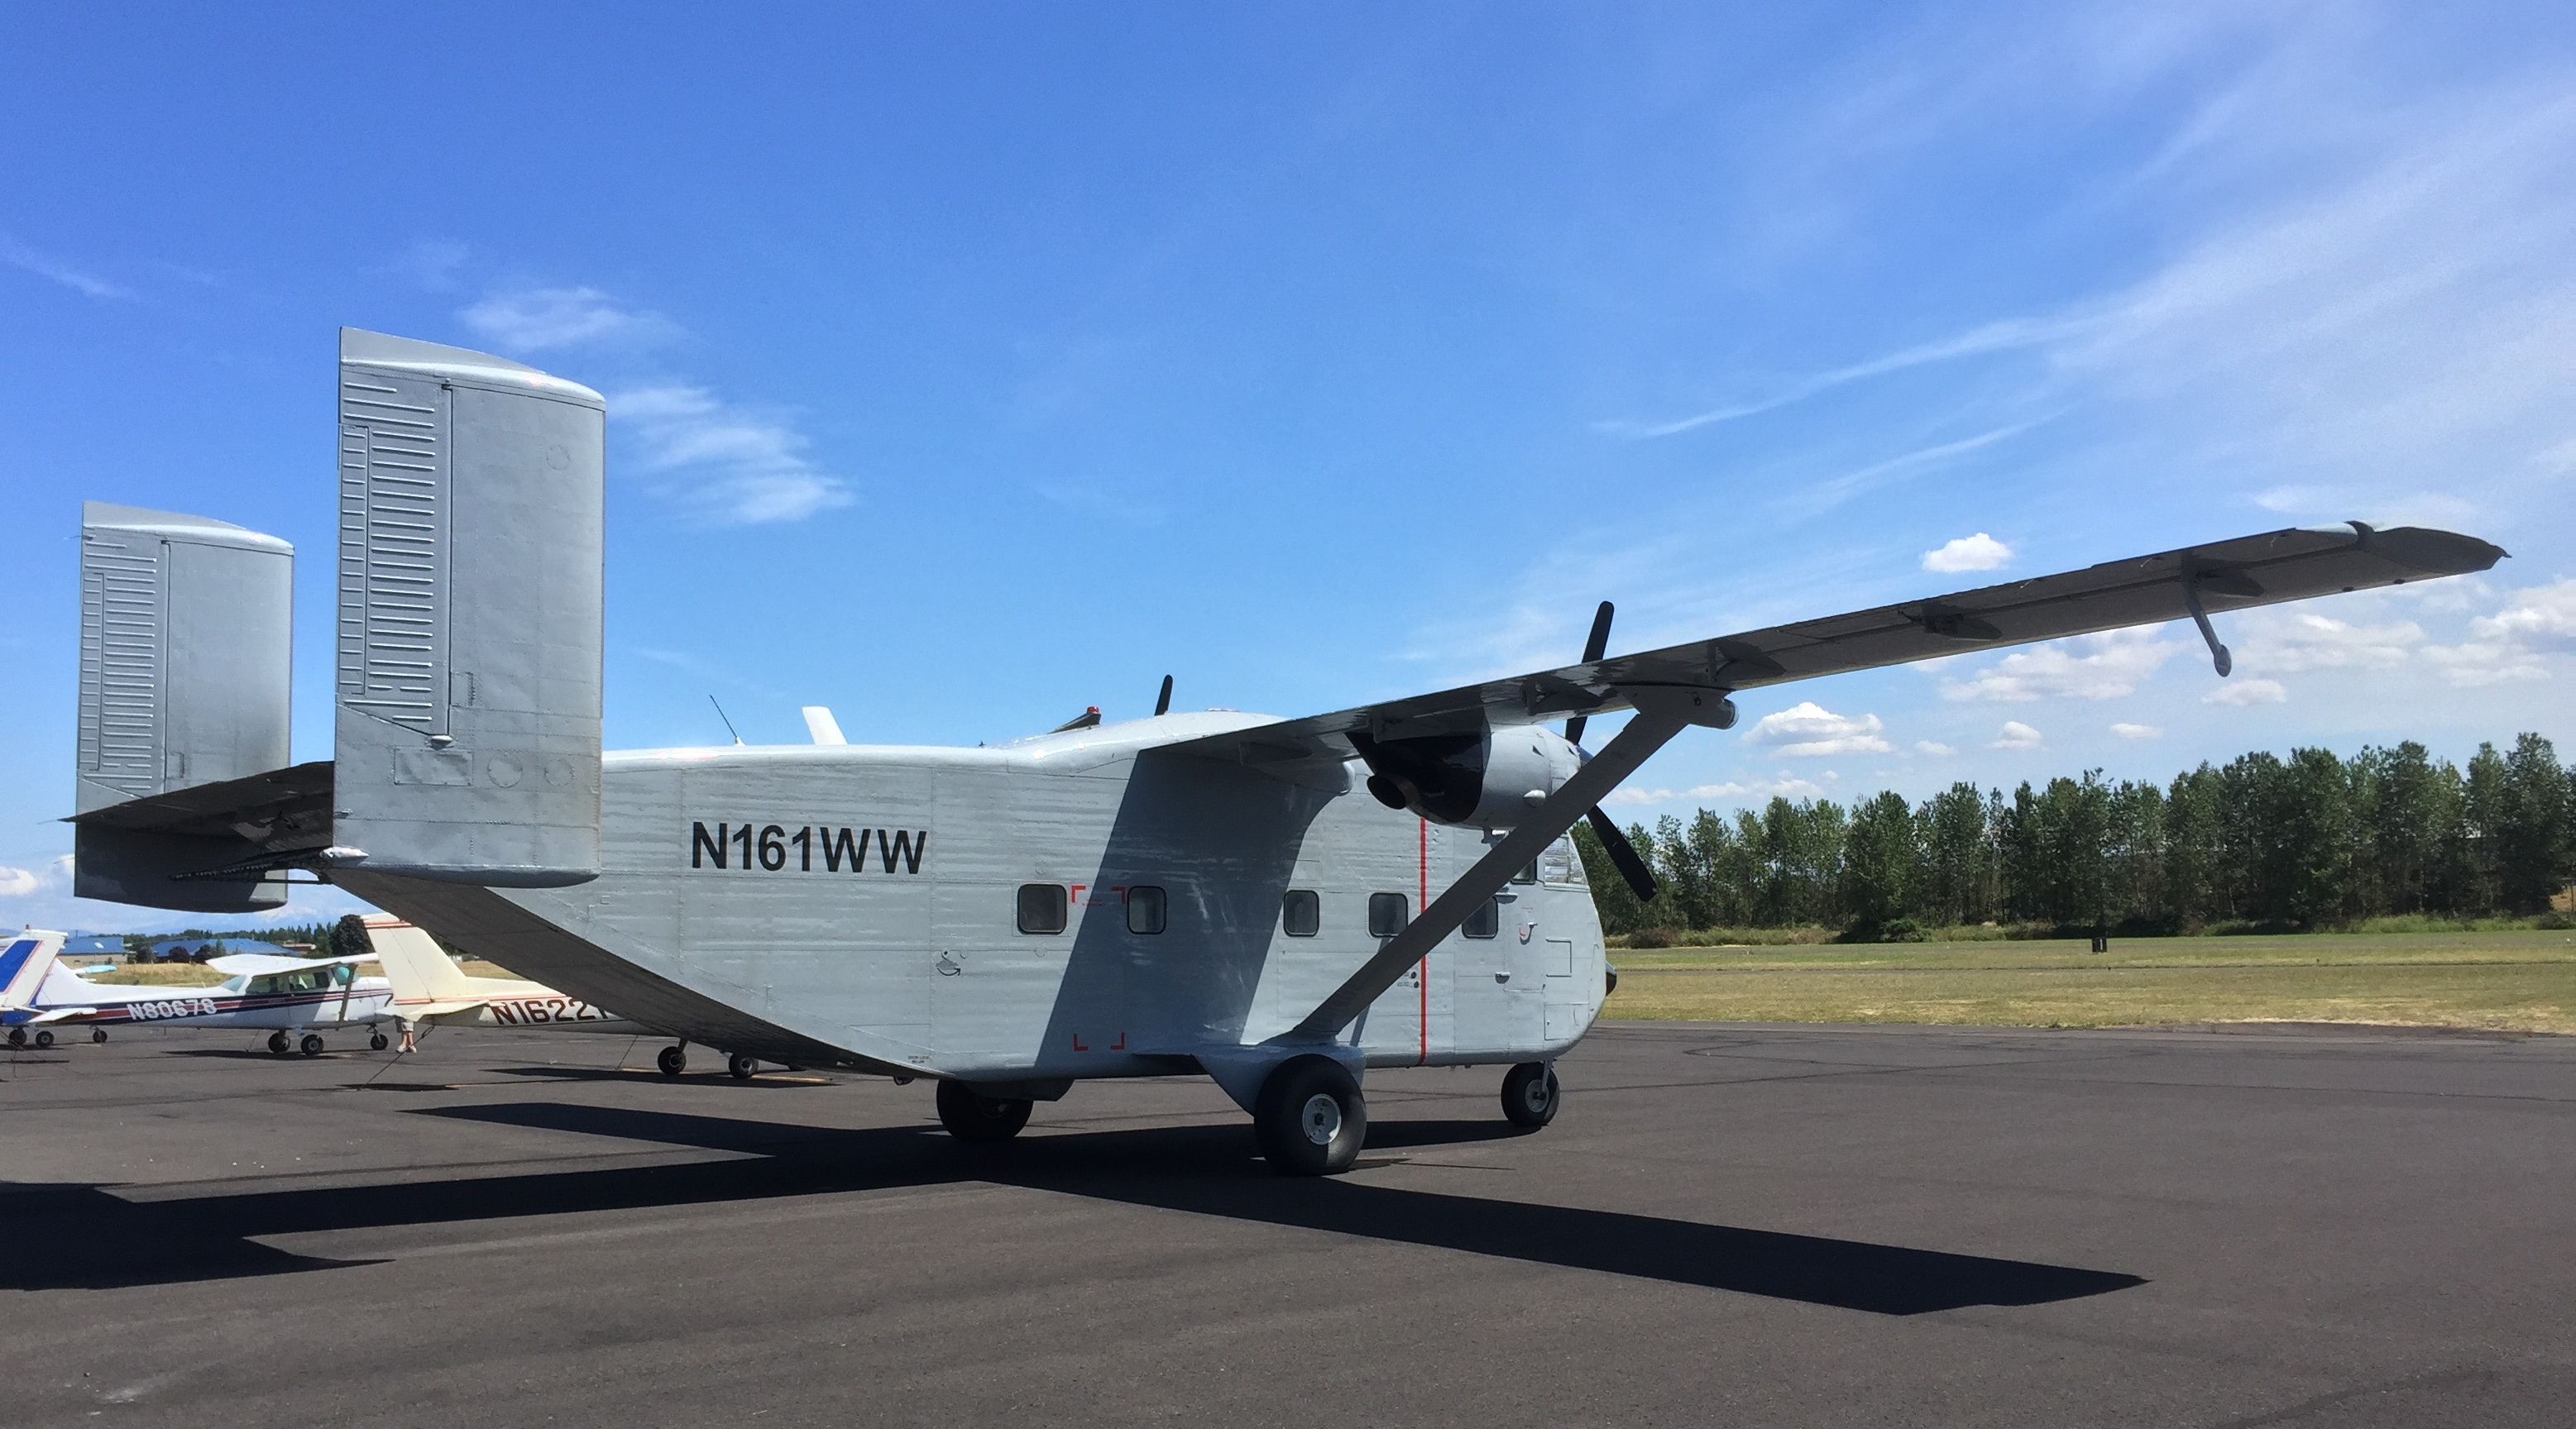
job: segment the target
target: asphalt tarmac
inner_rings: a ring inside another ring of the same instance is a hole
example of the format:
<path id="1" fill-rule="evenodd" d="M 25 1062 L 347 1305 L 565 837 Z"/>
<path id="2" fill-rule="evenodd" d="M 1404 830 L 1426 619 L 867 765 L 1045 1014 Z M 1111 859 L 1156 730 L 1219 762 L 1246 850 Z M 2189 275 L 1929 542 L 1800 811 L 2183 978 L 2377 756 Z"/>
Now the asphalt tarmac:
<path id="1" fill-rule="evenodd" d="M 1078 1086 L 1007 1147 L 966 1148 L 936 1129 L 928 1085 L 780 1074 L 735 1084 L 706 1051 L 677 1083 L 645 1070 L 656 1044 L 570 1034 L 441 1031 L 422 1053 L 271 1059 L 246 1037 L 159 1029 L 0 1058 L 0 1313 L 9 1412 L 16 1423 L 639 1425 L 1633 1424 L 2565 1426 L 2576 1421 L 2576 1039 L 2308 1030 L 2131 1033 L 1665 1025 L 1605 1029 L 1561 1063 L 1566 1110 L 1542 1133 L 1510 1135 L 1496 1104 L 1500 1068 L 1371 1074 L 1372 1135 L 1359 1170 L 1335 1181 L 1284 1181 L 1261 1169 L 1246 1121 L 1204 1080 Z"/>

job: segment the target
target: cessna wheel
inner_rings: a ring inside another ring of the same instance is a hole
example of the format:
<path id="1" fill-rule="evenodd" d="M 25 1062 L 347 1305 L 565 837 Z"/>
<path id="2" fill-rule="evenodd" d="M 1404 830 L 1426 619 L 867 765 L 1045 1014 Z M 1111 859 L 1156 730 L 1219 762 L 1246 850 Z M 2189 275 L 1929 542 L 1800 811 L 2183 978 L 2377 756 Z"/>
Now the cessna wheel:
<path id="1" fill-rule="evenodd" d="M 369 1045 L 373 1051 L 384 1051 L 390 1044 L 390 1039 L 381 1030 L 371 1033 Z"/>
<path id="2" fill-rule="evenodd" d="M 14 1048 L 23 1048 L 27 1042 L 27 1034 L 24 1028 L 13 1028 L 8 1031 L 7 1040 L 9 1045 Z"/>
<path id="3" fill-rule="evenodd" d="M 750 1080 L 757 1074 L 759 1067 L 758 1060 L 745 1054 L 734 1054 L 728 1058 L 727 1070 L 730 1076 L 737 1080 Z"/>
<path id="4" fill-rule="evenodd" d="M 1515 1065 L 1504 1080 L 1501 1096 L 1502 1109 L 1507 1119 L 1515 1126 L 1532 1130 L 1544 1127 L 1554 1118 L 1561 1104 L 1561 1089 L 1551 1064 L 1534 1062 Z"/>
<path id="5" fill-rule="evenodd" d="M 965 1083 L 943 1078 L 937 1085 L 935 1100 L 937 1112 L 944 1127 L 959 1140 L 972 1143 L 998 1142 L 1013 1137 L 1027 1125 L 1034 1104 L 1028 1099 L 1001 1099 L 982 1097 Z"/>
<path id="6" fill-rule="evenodd" d="M 317 1034 L 308 1033 L 303 1036 L 298 1044 L 298 1051 L 307 1058 L 319 1056 L 325 1049 L 324 1039 Z"/>
<path id="7" fill-rule="evenodd" d="M 94 1044 L 103 1044 L 109 1040 L 109 1035 L 105 1028 L 93 1028 L 91 1034 L 91 1039 Z"/>
<path id="8" fill-rule="evenodd" d="M 662 1049 L 657 1056 L 657 1067 L 665 1077 L 676 1078 L 684 1073 L 686 1066 L 686 1054 L 681 1046 L 674 1045 Z"/>
<path id="9" fill-rule="evenodd" d="M 270 1052 L 277 1055 L 288 1055 L 293 1049 L 293 1041 L 284 1030 L 273 1032 L 267 1040 L 266 1046 Z"/>
<path id="10" fill-rule="evenodd" d="M 54 1045 L 55 1037 L 51 1029 L 39 1029 L 34 1036 L 34 1045 L 40 1049 L 50 1048 Z"/>
<path id="11" fill-rule="evenodd" d="M 1366 1138 L 1367 1112 L 1358 1082 L 1341 1064 L 1327 1057 L 1308 1055 L 1289 1059 L 1269 1074 L 1256 1100 L 1255 1134 L 1272 1169 L 1282 1175 L 1323 1175 L 1343 1172 L 1353 1165 Z"/>

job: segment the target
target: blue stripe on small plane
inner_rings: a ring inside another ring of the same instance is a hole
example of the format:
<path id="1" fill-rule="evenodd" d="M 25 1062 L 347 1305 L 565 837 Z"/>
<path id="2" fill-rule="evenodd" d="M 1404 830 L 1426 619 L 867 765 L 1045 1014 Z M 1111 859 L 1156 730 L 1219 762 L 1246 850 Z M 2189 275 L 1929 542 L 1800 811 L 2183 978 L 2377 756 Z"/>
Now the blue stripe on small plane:
<path id="1" fill-rule="evenodd" d="M 38 940 L 33 938 L 22 938 L 9 945 L 5 951 L 0 951 L 0 990 L 5 990 L 23 968 L 38 945 Z"/>

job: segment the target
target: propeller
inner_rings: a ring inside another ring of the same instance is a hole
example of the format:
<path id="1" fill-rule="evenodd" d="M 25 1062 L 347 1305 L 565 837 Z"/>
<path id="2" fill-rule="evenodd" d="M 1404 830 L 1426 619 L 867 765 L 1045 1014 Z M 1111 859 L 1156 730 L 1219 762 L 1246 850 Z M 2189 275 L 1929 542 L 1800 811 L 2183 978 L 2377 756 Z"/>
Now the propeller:
<path id="1" fill-rule="evenodd" d="M 1622 830 L 1597 805 L 1587 812 L 1587 819 L 1612 862 L 1640 901 L 1652 902 L 1657 896 L 1658 885 L 1649 866 Z M 1614 603 L 1605 600 L 1599 604 L 1585 645 L 1582 664 L 1594 664 L 1603 658 L 1614 613 Z M 1580 748 L 1582 737 L 1588 725 L 1588 715 L 1579 713 L 1568 719 L 1563 733 L 1566 740 Z"/>

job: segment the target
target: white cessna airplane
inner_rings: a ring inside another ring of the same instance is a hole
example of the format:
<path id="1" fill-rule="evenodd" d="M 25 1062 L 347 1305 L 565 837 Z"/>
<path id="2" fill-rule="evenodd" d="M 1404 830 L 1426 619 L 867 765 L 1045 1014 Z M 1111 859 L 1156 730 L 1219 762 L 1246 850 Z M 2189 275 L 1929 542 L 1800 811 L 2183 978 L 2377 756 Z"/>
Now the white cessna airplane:
<path id="1" fill-rule="evenodd" d="M 399 919 L 379 916 L 364 919 L 370 942 L 390 986 L 394 1013 L 407 1029 L 421 1025 L 466 1025 L 493 1028 L 530 1028 L 639 1036 L 657 1031 L 539 983 L 519 979 L 474 977 L 461 970 L 430 934 Z M 656 1062 L 664 1076 L 678 1077 L 686 1070 L 685 1042 L 661 1049 Z M 728 1072 L 740 1081 L 758 1074 L 758 1060 L 736 1053 L 728 1058 Z"/>
<path id="2" fill-rule="evenodd" d="M 1216 711 L 1068 728 L 1000 747 L 742 746 L 603 753 L 600 740 L 604 400 L 589 389 L 498 357 L 344 329 L 338 368 L 336 750 L 321 762 L 287 762 L 291 550 L 281 540 L 204 518 L 93 504 L 84 511 L 76 887 L 82 896 L 205 911 L 273 907 L 298 870 L 329 881 L 462 947 L 677 1036 L 787 1063 L 936 1079 L 939 1116 L 962 1139 L 1000 1140 L 1084 1078 L 1208 1075 L 1245 1109 L 1273 1166 L 1300 1174 L 1348 1168 L 1366 1136 L 1363 1074 L 1391 1066 L 1502 1064 L 1505 1116 L 1544 1125 L 1560 1104 L 1552 1063 L 1590 1027 L 1606 991 L 1602 929 L 1565 834 L 1588 817 L 1629 882 L 1650 893 L 1650 874 L 1596 805 L 1684 729 L 1733 725 L 1736 696 L 1800 679 L 2189 617 L 2227 673 L 2211 613 L 2488 569 L 2504 552 L 2474 537 L 2423 529 L 2277 530 L 1939 597 L 1607 657 L 1607 606 L 1580 661 L 1558 668 L 1288 720 Z M 1628 722 L 1596 751 L 1582 747 L 1587 718 L 1626 710 Z"/>
<path id="3" fill-rule="evenodd" d="M 93 983 L 58 962 L 63 933 L 29 931 L 0 951 L 0 1022 L 10 1047 L 52 1047 L 57 1025 L 86 1026 L 93 1042 L 106 1042 L 111 1026 L 147 1024 L 226 1029 L 271 1029 L 266 1045 L 273 1054 L 319 1055 L 326 1047 L 318 1029 L 378 1024 L 390 1018 L 391 993 L 385 980 L 355 976 L 355 964 L 373 959 L 371 955 L 308 959 L 247 952 L 209 960 L 206 966 L 227 976 L 220 985 L 204 987 L 135 986 Z M 380 1030 L 372 1033 L 371 1046 L 381 1051 L 389 1041 Z"/>

